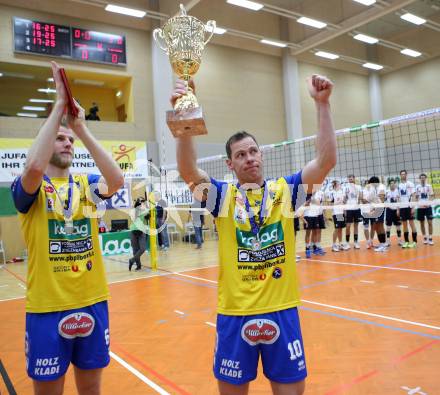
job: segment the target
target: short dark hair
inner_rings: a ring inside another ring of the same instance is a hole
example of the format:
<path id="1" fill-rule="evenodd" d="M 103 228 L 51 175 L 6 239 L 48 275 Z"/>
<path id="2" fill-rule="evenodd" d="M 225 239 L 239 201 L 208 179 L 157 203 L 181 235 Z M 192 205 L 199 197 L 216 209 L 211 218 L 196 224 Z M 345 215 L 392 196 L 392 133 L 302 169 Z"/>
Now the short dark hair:
<path id="1" fill-rule="evenodd" d="M 422 176 L 423 176 L 427 178 L 427 175 L 425 173 L 421 173 L 419 176 L 420 179 Z"/>
<path id="2" fill-rule="evenodd" d="M 232 155 L 231 149 L 231 145 L 236 142 L 248 137 L 252 138 L 257 145 L 258 145 L 258 143 L 255 137 L 251 134 L 245 131 L 239 131 L 235 133 L 227 140 L 226 145 L 226 150 L 227 156 L 230 160 L 231 158 L 231 153 Z"/>
<path id="3" fill-rule="evenodd" d="M 400 170 L 399 174 L 402 174 L 403 172 L 407 174 L 407 170 L 403 169 L 404 170 Z"/>
<path id="4" fill-rule="evenodd" d="M 369 184 L 376 183 L 380 183 L 380 181 L 378 177 L 376 176 L 372 176 L 369 180 L 368 182 Z"/>
<path id="5" fill-rule="evenodd" d="M 346 177 L 349 178 L 355 178 L 355 175 L 354 174 L 350 174 Z"/>

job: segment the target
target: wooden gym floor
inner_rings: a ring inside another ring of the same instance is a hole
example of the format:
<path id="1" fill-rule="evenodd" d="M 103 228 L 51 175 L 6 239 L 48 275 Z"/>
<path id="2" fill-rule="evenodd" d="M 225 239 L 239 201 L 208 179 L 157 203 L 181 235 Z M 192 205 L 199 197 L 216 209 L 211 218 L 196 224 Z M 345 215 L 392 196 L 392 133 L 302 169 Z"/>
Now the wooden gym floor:
<path id="1" fill-rule="evenodd" d="M 308 371 L 306 394 L 315 395 L 359 394 L 368 395 L 440 394 L 440 238 L 436 237 L 434 246 L 419 244 L 417 248 L 403 250 L 394 244 L 386 254 L 366 250 L 363 242 L 361 250 L 332 253 L 328 247 L 326 256 L 301 261 L 298 265 L 302 294 L 300 312 Z M 183 243 L 177 243 L 168 251 L 159 253 L 159 270 L 153 273 L 148 267 L 139 272 L 127 272 L 127 257 L 119 256 L 106 259 L 111 293 L 110 304 L 111 362 L 103 375 L 103 394 L 193 394 L 208 395 L 217 393 L 212 367 L 215 333 L 217 281 L 217 241 L 206 241 L 202 250 L 197 250 Z M 24 302 L 26 263 L 13 263 L 0 268 L 0 359 L 17 394 L 32 395 L 32 384 L 25 372 L 24 343 Z M 250 385 L 250 394 L 270 394 L 270 387 L 260 369 L 258 378 Z M 71 368 L 66 375 L 65 395 L 76 394 Z M 0 394 L 8 394 L 4 381 L 0 379 Z M 147 267 L 149 257 L 143 256 L 143 261 Z M 324 237 L 328 244 L 330 231 Z"/>

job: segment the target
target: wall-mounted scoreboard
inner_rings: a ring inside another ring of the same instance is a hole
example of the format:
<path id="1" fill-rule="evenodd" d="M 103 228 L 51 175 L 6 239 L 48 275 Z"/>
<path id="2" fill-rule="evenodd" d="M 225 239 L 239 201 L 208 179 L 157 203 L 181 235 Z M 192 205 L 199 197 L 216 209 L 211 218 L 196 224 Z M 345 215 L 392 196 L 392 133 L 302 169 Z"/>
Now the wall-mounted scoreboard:
<path id="1" fill-rule="evenodd" d="M 81 61 L 92 62 L 123 66 L 126 65 L 126 45 L 125 36 L 100 32 L 73 27 L 15 17 L 13 18 L 14 34 L 14 51 L 16 52 L 67 58 Z"/>

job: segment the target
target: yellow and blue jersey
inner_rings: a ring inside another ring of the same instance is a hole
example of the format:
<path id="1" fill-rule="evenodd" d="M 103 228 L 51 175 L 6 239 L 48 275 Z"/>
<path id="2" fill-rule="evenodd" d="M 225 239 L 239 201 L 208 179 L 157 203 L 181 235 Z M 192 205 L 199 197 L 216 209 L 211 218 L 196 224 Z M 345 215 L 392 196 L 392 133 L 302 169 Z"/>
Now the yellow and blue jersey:
<path id="1" fill-rule="evenodd" d="M 19 214 L 21 227 L 28 250 L 28 263 L 26 301 L 26 311 L 34 313 L 61 311 L 88 306 L 108 299 L 109 294 L 98 236 L 98 226 L 96 216 L 96 204 L 102 199 L 95 187 L 100 177 L 99 175 L 74 175 L 71 190 L 71 197 L 73 228 L 68 231 L 64 215 L 65 209 L 64 205 L 69 193 L 69 178 L 61 178 L 43 179 L 40 187 L 33 196 L 25 192 L 21 183 L 21 177 L 16 178 L 11 187 L 14 202 Z"/>
<path id="2" fill-rule="evenodd" d="M 211 186 L 205 206 L 215 217 L 219 238 L 219 261 L 220 265 L 218 293 L 218 313 L 228 315 L 249 315 L 273 312 L 298 306 L 300 302 L 296 264 L 294 225 L 294 208 L 305 202 L 306 195 L 301 185 L 301 172 L 288 176 L 266 181 L 264 188 L 245 191 L 240 190 L 238 185 L 211 179 Z M 260 209 L 263 209 L 262 223 L 258 224 L 258 234 L 253 230 L 249 217 L 260 218 Z"/>

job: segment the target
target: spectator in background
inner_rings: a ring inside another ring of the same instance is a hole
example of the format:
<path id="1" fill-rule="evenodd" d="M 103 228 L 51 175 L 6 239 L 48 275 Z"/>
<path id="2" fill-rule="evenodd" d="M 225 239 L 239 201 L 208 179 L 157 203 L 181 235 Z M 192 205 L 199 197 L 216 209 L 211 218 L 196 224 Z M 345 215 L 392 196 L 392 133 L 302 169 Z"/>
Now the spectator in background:
<path id="1" fill-rule="evenodd" d="M 100 118 L 98 114 L 99 110 L 99 108 L 96 102 L 94 102 L 93 101 L 92 106 L 89 110 L 89 114 L 86 116 L 86 120 L 89 120 L 100 121 Z"/>
<path id="2" fill-rule="evenodd" d="M 156 227 L 158 231 L 158 240 L 160 249 L 167 251 L 169 248 L 169 242 L 167 226 L 166 222 L 168 215 L 166 208 L 167 208 L 167 203 L 165 199 L 161 198 L 160 192 L 155 192 L 157 193 L 156 214 Z"/>
<path id="3" fill-rule="evenodd" d="M 196 249 L 201 249 L 202 247 L 203 239 L 203 235 L 202 230 L 204 223 L 204 214 L 202 209 L 200 208 L 192 207 L 189 212 L 192 223 L 193 223 L 195 234 Z"/>
<path id="4" fill-rule="evenodd" d="M 136 271 L 141 270 L 141 263 L 140 258 L 146 249 L 146 234 L 150 216 L 149 211 L 143 198 L 137 198 L 134 203 L 134 207 L 135 211 L 134 216 L 134 220 L 130 226 L 131 236 L 131 244 L 133 252 L 133 257 L 129 259 L 129 271 L 131 271 L 133 264 L 136 263 Z"/>

